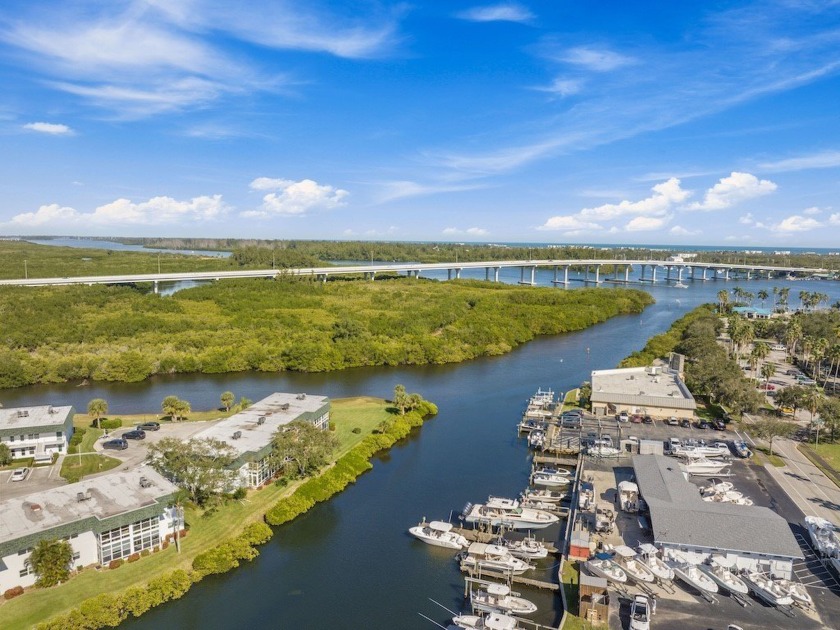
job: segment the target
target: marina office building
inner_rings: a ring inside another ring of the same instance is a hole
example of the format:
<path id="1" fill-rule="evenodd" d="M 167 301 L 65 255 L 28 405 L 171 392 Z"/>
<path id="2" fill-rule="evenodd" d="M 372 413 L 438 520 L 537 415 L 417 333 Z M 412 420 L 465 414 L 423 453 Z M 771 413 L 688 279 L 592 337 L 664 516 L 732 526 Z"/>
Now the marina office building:
<path id="1" fill-rule="evenodd" d="M 633 466 L 641 495 L 649 507 L 654 543 L 663 550 L 663 556 L 668 557 L 670 551 L 679 551 L 681 555 L 698 564 L 713 556 L 723 559 L 724 564 L 742 569 L 762 571 L 776 577 L 791 579 L 794 561 L 803 558 L 802 552 L 786 520 L 768 508 L 702 501 L 698 487 L 686 479 L 677 460 L 659 455 L 638 455 L 633 458 Z"/>
<path id="2" fill-rule="evenodd" d="M 231 468 L 236 471 L 234 486 L 256 488 L 271 479 L 277 471 L 277 466 L 272 464 L 269 457 L 272 451 L 272 440 L 278 429 L 296 420 L 309 421 L 322 431 L 329 428 L 330 402 L 327 397 L 302 394 L 274 393 L 236 414 L 219 422 L 195 435 L 196 439 L 214 439 L 225 442 L 236 450 L 238 456 Z"/>
<path id="3" fill-rule="evenodd" d="M 666 367 L 653 366 L 632 368 L 597 370 L 591 372 L 591 404 L 593 413 L 599 417 L 621 413 L 649 415 L 662 418 L 674 416 L 682 418 L 693 417 L 696 406 L 695 400 L 676 370 Z"/>
<path id="4" fill-rule="evenodd" d="M 18 586 L 26 587 L 35 584 L 36 578 L 29 561 L 32 550 L 40 540 L 66 539 L 73 549 L 73 568 L 97 564 L 107 565 L 110 561 L 159 547 L 169 534 L 173 534 L 179 522 L 176 509 L 170 505 L 179 489 L 148 466 L 126 472 L 111 473 L 76 483 L 0 501 L 0 592 Z"/>
<path id="5" fill-rule="evenodd" d="M 0 408 L 0 441 L 8 446 L 14 459 L 34 457 L 36 463 L 50 462 L 54 454 L 66 453 L 69 441 L 73 434 L 73 419 L 74 411 L 71 406 L 57 407 L 45 405 L 15 408 Z"/>

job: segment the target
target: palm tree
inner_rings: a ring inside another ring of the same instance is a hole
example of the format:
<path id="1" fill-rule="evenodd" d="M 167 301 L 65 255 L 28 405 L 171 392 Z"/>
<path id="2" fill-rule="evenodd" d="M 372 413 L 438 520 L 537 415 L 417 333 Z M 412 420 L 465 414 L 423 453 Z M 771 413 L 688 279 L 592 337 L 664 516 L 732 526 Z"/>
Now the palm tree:
<path id="1" fill-rule="evenodd" d="M 775 286 L 772 288 L 773 300 L 773 311 L 775 312 L 776 307 L 776 303 L 777 297 L 779 293 L 779 288 Z"/>
<path id="2" fill-rule="evenodd" d="M 726 290 L 722 290 L 717 293 L 717 297 L 720 305 L 719 309 L 719 313 L 725 313 L 729 302 L 729 295 Z"/>
<path id="3" fill-rule="evenodd" d="M 90 401 L 88 404 L 87 410 L 89 415 L 94 417 L 95 427 L 100 429 L 101 418 L 108 413 L 108 403 L 103 399 L 97 398 Z"/>
<path id="4" fill-rule="evenodd" d="M 767 389 L 767 385 L 769 384 L 769 380 L 775 375 L 776 371 L 776 366 L 771 363 L 764 363 L 761 367 L 760 373 L 765 382 L 765 392 Z"/>
<path id="5" fill-rule="evenodd" d="M 802 290 L 798 292 L 798 296 L 800 301 L 800 309 L 804 309 L 806 305 L 806 303 L 809 297 L 809 292 Z"/>
<path id="6" fill-rule="evenodd" d="M 229 411 L 235 400 L 235 396 L 233 392 L 229 391 L 225 391 L 225 392 L 221 394 L 220 400 L 226 411 Z"/>
<path id="7" fill-rule="evenodd" d="M 786 313 L 788 309 L 788 303 L 790 291 L 790 287 L 784 287 L 779 290 L 779 303 L 783 308 Z"/>
<path id="8" fill-rule="evenodd" d="M 786 344 L 788 345 L 788 350 L 791 355 L 795 355 L 797 343 L 802 339 L 803 333 L 800 321 L 794 320 L 788 325 L 784 335 Z"/>
<path id="9" fill-rule="evenodd" d="M 812 424 L 814 420 L 814 416 L 820 405 L 823 399 L 822 393 L 815 385 L 814 387 L 808 388 L 804 396 L 804 406 L 809 410 Z"/>
<path id="10" fill-rule="evenodd" d="M 819 379 L 821 367 L 821 363 L 826 354 L 828 347 L 828 341 L 824 338 L 819 338 L 813 343 L 812 352 L 812 357 L 814 361 L 815 367 L 814 379 L 818 381 Z"/>
<path id="11" fill-rule="evenodd" d="M 757 358 L 757 362 L 761 363 L 760 362 L 767 358 L 770 353 L 770 347 L 765 341 L 759 341 L 754 344 L 751 354 Z"/>
<path id="12" fill-rule="evenodd" d="M 757 292 L 757 297 L 761 300 L 762 308 L 764 308 L 766 299 L 769 297 L 768 291 L 763 289 L 762 289 Z"/>
<path id="13" fill-rule="evenodd" d="M 826 355 L 830 362 L 829 368 L 826 376 L 826 380 L 830 377 L 834 377 L 837 365 L 840 365 L 840 344 L 836 343 L 828 348 Z"/>

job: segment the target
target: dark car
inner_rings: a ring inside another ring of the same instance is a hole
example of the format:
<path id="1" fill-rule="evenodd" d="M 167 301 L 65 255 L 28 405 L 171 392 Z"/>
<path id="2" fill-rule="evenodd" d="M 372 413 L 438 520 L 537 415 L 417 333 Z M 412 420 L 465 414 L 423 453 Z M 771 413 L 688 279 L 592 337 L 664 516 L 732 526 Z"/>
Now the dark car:
<path id="1" fill-rule="evenodd" d="M 726 425 L 724 421 L 724 420 L 719 418 L 713 421 L 713 425 L 715 429 L 721 431 L 725 431 L 726 429 Z"/>
<path id="2" fill-rule="evenodd" d="M 700 421 L 696 424 L 697 428 L 703 430 L 707 430 L 711 428 L 711 424 L 707 421 L 703 420 L 704 421 Z"/>
<path id="3" fill-rule="evenodd" d="M 643 419 L 643 422 L 646 424 L 652 424 L 653 422 L 653 420 L 651 416 L 647 415 L 645 415 Z"/>
<path id="4" fill-rule="evenodd" d="M 124 450 L 128 448 L 128 442 L 124 439 L 118 438 L 104 442 L 102 446 L 105 449 Z"/>
<path id="5" fill-rule="evenodd" d="M 128 439 L 138 440 L 142 440 L 146 438 L 146 432 L 140 429 L 124 432 L 121 437 L 125 440 Z"/>
<path id="6" fill-rule="evenodd" d="M 160 423 L 156 422 L 145 422 L 137 425 L 136 429 L 146 431 L 156 431 L 160 430 Z"/>
<path id="7" fill-rule="evenodd" d="M 689 428 L 691 427 L 691 423 L 689 419 L 685 418 L 680 421 L 680 426 L 684 428 Z"/>
<path id="8" fill-rule="evenodd" d="M 569 427 L 576 428 L 582 426 L 582 417 L 575 415 L 568 416 L 564 414 L 561 418 L 561 425 L 564 427 Z"/>

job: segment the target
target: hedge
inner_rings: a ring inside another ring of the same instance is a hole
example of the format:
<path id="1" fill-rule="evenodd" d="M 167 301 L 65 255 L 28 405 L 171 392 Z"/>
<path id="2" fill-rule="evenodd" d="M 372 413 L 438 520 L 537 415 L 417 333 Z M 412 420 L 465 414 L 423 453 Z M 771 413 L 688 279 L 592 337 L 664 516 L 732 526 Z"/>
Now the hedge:
<path id="1" fill-rule="evenodd" d="M 4 599 L 9 600 L 20 595 L 24 593 L 24 588 L 20 586 L 16 586 L 5 591 L 3 595 Z"/>

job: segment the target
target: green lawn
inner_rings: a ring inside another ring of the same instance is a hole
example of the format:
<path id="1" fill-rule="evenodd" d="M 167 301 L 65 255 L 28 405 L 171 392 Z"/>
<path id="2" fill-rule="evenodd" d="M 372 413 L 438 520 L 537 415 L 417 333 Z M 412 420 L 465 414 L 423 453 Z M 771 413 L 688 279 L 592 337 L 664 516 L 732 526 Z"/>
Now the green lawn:
<path id="1" fill-rule="evenodd" d="M 114 419 L 118 418 L 122 420 L 122 429 L 132 428 L 141 423 L 153 421 L 163 424 L 171 422 L 170 417 L 156 412 L 148 412 L 150 413 L 110 415 L 102 419 Z M 214 409 L 205 411 L 193 411 L 186 417 L 178 421 L 181 422 L 209 421 L 227 417 L 236 413 L 235 409 L 228 411 L 221 409 Z M 88 428 L 92 427 L 94 418 L 86 413 L 76 413 L 73 420 L 74 426 L 78 428 Z"/>
<path id="2" fill-rule="evenodd" d="M 840 444 L 832 443 L 822 443 L 818 445 L 808 445 L 819 455 L 836 471 L 840 472 Z"/>
<path id="3" fill-rule="evenodd" d="M 757 447 L 753 447 L 754 457 L 759 459 L 759 463 L 763 464 L 765 459 L 772 465 L 776 467 L 784 467 L 786 464 L 784 460 L 779 456 L 775 454 L 771 455 L 769 453 L 769 448 L 765 447 Z"/>
<path id="4" fill-rule="evenodd" d="M 187 509 L 185 514 L 190 533 L 182 540 L 182 551 L 179 555 L 172 544 L 168 549 L 113 570 L 87 569 L 63 585 L 48 589 L 28 589 L 24 595 L 9 601 L 0 599 L 0 613 L 4 630 L 21 630 L 30 628 L 52 616 L 67 612 L 86 598 L 101 592 L 117 592 L 133 585 L 147 582 L 153 578 L 177 568 L 190 569 L 194 557 L 240 532 L 247 524 L 261 519 L 266 511 L 283 496 L 291 493 L 302 481 L 281 488 L 272 484 L 260 490 L 250 491 L 244 501 L 232 501 L 207 516 L 196 509 Z M 382 399 L 361 397 L 332 400 L 331 420 L 336 423 L 336 430 L 341 444 L 340 452 L 344 453 L 367 436 L 385 418 L 392 417 L 386 410 L 389 405 Z M 358 426 L 363 430 L 357 434 L 352 433 L 352 429 Z"/>
<path id="5" fill-rule="evenodd" d="M 61 468 L 60 475 L 70 483 L 74 483 L 79 481 L 86 476 L 92 474 L 107 471 L 119 466 L 122 462 L 117 459 L 103 455 L 86 452 L 80 455 L 70 455 L 66 456 Z"/>

